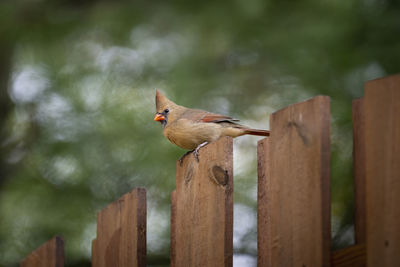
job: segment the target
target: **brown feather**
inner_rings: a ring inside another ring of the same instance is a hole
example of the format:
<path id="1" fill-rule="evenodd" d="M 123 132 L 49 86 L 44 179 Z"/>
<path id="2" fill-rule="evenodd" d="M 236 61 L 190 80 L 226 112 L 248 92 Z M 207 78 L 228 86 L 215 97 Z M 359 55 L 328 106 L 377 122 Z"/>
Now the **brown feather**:
<path id="1" fill-rule="evenodd" d="M 235 119 L 231 118 L 233 117 L 225 116 L 223 115 L 210 113 L 204 116 L 201 121 L 204 122 L 212 122 L 216 123 L 223 122 L 229 122 L 234 123 L 240 120 Z"/>

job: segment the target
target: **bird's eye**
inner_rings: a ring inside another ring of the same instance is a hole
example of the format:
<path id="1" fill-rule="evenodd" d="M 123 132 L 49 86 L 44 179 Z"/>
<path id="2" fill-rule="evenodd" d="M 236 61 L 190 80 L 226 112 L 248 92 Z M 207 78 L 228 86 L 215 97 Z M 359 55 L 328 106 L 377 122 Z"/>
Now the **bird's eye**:
<path id="1" fill-rule="evenodd" d="M 164 112 L 165 114 L 169 113 L 169 109 L 165 109 Z"/>

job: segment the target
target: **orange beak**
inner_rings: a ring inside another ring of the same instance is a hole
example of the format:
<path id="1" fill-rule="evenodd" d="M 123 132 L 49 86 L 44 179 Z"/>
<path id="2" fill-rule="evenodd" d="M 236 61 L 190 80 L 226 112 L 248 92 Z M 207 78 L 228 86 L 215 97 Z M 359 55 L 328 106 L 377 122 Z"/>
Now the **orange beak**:
<path id="1" fill-rule="evenodd" d="M 162 115 L 157 113 L 154 118 L 154 121 L 161 121 L 165 120 L 165 117 Z"/>

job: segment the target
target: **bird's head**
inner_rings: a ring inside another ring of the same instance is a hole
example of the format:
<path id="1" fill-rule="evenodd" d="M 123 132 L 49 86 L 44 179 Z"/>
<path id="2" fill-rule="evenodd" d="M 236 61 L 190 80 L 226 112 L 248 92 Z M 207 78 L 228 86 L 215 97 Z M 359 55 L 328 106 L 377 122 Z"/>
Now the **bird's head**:
<path id="1" fill-rule="evenodd" d="M 167 125 L 169 116 L 171 112 L 171 111 L 175 110 L 178 106 L 163 95 L 160 91 L 156 89 L 156 114 L 154 118 L 154 121 L 159 121 L 163 126 L 164 127 Z"/>

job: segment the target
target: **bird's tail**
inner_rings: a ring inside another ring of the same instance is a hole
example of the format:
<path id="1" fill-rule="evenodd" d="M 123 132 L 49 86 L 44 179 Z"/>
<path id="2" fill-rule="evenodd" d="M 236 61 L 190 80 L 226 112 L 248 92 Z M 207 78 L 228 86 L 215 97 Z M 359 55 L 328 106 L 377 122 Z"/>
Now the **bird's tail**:
<path id="1" fill-rule="evenodd" d="M 270 131 L 266 130 L 250 129 L 245 129 L 245 134 L 260 136 L 268 136 L 270 135 Z"/>

